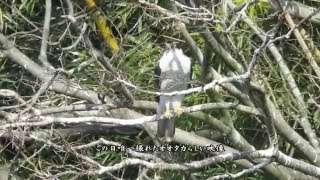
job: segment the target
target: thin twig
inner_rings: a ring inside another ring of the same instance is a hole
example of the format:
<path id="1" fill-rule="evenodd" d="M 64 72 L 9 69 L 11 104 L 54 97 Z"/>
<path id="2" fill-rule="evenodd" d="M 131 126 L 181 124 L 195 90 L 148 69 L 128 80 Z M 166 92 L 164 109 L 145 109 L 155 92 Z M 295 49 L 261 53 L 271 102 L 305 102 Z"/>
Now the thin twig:
<path id="1" fill-rule="evenodd" d="M 44 22 L 42 38 L 40 52 L 39 59 L 44 66 L 51 69 L 52 67 L 52 66 L 49 62 L 47 58 L 47 49 L 49 36 L 50 22 L 51 17 L 52 5 L 51 7 L 52 3 L 51 0 L 46 0 L 46 8 Z"/>

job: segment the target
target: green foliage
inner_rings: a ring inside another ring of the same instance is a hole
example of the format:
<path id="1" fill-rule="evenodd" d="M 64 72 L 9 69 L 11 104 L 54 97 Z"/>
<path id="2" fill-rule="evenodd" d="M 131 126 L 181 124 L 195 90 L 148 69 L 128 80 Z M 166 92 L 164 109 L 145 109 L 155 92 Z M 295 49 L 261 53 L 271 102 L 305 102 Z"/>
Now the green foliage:
<path id="1" fill-rule="evenodd" d="M 262 17 L 265 15 L 267 15 L 269 12 L 270 5 L 268 1 L 264 0 L 263 0 L 258 3 L 256 3 L 249 8 L 248 13 L 248 14 L 251 18 Z M 248 0 L 234 0 L 233 2 L 237 5 L 247 4 L 250 1 Z"/>
<path id="2" fill-rule="evenodd" d="M 39 8 L 39 0 L 22 0 L 22 2 L 19 7 L 19 10 L 23 12 L 25 11 L 29 16 L 32 16 L 36 14 L 37 12 L 38 14 Z"/>

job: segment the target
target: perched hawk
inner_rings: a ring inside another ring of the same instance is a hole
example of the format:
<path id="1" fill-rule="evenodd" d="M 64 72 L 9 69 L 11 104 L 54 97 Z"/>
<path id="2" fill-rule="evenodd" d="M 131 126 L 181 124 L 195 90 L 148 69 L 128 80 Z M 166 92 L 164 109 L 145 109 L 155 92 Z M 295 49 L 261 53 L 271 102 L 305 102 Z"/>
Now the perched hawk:
<path id="1" fill-rule="evenodd" d="M 187 89 L 191 74 L 191 62 L 190 58 L 183 54 L 182 50 L 178 49 L 174 46 L 175 47 L 167 47 L 163 55 L 160 60 L 159 60 L 155 69 L 156 81 L 156 85 L 160 92 L 168 92 L 179 91 Z M 157 134 L 160 138 L 165 136 L 166 141 L 170 142 L 175 133 L 175 116 L 179 116 L 182 111 L 181 106 L 184 96 L 182 95 L 176 95 L 172 96 L 162 96 L 158 97 L 158 101 L 159 101 L 157 109 L 157 116 L 163 116 L 167 118 L 158 121 L 158 125 Z"/>

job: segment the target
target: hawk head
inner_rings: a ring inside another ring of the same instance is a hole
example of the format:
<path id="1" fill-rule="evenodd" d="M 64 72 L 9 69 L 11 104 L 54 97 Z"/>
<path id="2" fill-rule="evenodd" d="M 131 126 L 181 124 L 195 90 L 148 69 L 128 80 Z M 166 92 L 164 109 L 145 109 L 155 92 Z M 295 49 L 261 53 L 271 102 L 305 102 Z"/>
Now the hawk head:
<path id="1" fill-rule="evenodd" d="M 172 49 L 176 49 L 177 47 L 178 42 L 177 44 L 177 42 L 173 42 L 171 43 L 165 43 L 165 52 L 167 52 L 171 50 Z"/>

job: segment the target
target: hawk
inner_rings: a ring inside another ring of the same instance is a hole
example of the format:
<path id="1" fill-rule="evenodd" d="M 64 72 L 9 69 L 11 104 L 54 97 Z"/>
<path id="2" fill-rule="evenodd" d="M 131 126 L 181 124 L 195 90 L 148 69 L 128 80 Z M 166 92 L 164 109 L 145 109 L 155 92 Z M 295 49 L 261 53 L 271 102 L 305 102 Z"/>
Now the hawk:
<path id="1" fill-rule="evenodd" d="M 174 44 L 173 47 L 168 47 L 168 45 L 163 55 L 157 64 L 155 69 L 156 81 L 156 85 L 159 91 L 164 93 L 176 91 L 187 90 L 190 79 L 191 73 L 191 59 L 184 54 L 181 49 L 176 48 Z M 180 115 L 183 111 L 181 107 L 184 95 L 166 96 L 162 95 L 156 98 L 158 102 L 157 113 L 157 117 L 164 116 L 164 119 L 158 121 L 158 125 L 157 134 L 160 137 L 165 137 L 166 141 L 171 142 L 172 138 L 175 133 L 175 117 Z"/>

